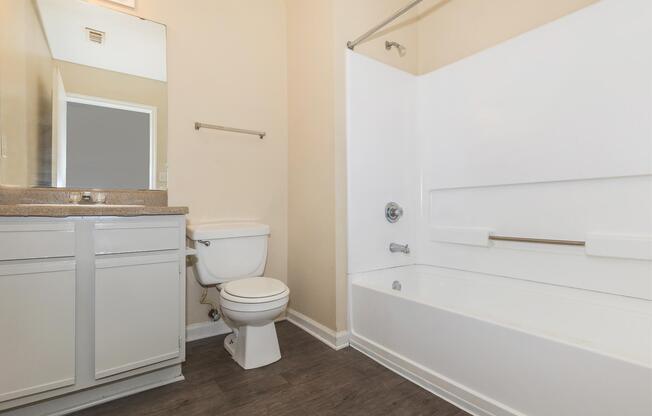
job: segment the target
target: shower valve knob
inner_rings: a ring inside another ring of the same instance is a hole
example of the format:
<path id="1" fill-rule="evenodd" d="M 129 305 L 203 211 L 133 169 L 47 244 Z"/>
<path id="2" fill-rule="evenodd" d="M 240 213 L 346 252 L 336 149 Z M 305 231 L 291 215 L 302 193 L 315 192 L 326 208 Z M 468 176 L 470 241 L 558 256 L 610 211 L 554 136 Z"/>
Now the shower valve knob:
<path id="1" fill-rule="evenodd" d="M 388 222 L 395 223 L 401 218 L 403 214 L 403 210 L 401 206 L 394 202 L 389 202 L 385 208 L 385 216 Z"/>

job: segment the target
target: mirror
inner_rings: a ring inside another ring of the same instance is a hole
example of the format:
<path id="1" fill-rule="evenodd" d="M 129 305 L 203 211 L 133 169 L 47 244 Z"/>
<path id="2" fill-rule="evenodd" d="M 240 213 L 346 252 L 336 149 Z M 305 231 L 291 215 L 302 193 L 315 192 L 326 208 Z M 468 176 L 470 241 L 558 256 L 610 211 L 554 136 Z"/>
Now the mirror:
<path id="1" fill-rule="evenodd" d="M 0 5 L 0 185 L 81 188 L 124 189 L 167 189 L 167 109 L 166 30 L 164 25 L 81 0 L 1 0 Z"/>

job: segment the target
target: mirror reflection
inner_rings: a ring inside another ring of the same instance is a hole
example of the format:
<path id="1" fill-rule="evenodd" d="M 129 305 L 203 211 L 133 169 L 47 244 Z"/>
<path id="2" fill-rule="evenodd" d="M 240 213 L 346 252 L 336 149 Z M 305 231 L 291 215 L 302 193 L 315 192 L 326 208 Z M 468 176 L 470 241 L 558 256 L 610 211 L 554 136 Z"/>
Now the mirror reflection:
<path id="1" fill-rule="evenodd" d="M 166 70 L 166 29 L 163 25 L 80 0 L 1 0 L 0 5 L 0 185 L 83 188 L 128 189 L 165 189 L 167 184 L 167 93 Z"/>

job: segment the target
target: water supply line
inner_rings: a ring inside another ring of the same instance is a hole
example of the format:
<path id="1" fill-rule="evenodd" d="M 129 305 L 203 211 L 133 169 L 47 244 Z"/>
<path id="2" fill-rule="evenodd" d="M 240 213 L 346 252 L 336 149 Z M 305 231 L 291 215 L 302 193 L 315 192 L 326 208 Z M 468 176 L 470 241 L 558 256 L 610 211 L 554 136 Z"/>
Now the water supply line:
<path id="1" fill-rule="evenodd" d="M 203 287 L 202 293 L 200 297 L 200 304 L 207 305 L 211 306 L 211 308 L 208 313 L 208 314 L 212 321 L 216 321 L 220 320 L 221 316 L 219 306 L 215 304 L 212 300 L 208 298 L 208 289 Z"/>

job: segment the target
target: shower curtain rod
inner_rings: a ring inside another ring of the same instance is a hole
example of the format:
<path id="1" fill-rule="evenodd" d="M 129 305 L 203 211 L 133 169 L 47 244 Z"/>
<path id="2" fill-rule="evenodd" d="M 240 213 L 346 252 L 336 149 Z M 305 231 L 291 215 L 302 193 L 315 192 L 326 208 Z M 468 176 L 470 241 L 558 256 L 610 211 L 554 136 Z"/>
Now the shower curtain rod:
<path id="1" fill-rule="evenodd" d="M 365 40 L 384 27 L 396 19 L 404 14 L 412 8 L 421 2 L 423 0 L 414 0 L 407 5 L 396 12 L 391 16 L 382 22 L 360 36 L 356 39 L 352 41 L 347 41 L 347 47 L 352 50 L 360 43 Z"/>

